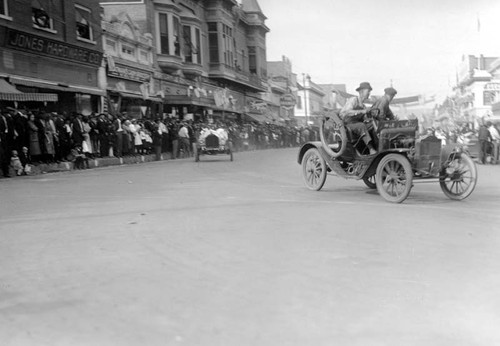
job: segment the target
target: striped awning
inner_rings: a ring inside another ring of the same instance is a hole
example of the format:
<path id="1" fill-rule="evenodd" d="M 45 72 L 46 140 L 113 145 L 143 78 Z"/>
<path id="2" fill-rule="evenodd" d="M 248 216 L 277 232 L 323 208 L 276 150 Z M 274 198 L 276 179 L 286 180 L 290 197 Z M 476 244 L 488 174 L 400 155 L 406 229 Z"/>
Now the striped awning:
<path id="1" fill-rule="evenodd" d="M 58 95 L 49 93 L 24 93 L 20 91 L 13 86 L 4 79 L 0 78 L 0 101 L 9 101 L 22 102 L 26 101 L 49 102 L 58 102 Z"/>

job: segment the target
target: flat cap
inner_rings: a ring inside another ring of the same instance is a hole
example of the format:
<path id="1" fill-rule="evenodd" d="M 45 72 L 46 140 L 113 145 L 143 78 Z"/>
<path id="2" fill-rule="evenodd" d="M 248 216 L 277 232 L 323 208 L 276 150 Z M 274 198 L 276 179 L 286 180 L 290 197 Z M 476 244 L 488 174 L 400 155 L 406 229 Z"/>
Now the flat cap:
<path id="1" fill-rule="evenodd" d="M 385 94 L 393 96 L 397 94 L 397 90 L 391 87 L 389 87 L 384 89 Z"/>

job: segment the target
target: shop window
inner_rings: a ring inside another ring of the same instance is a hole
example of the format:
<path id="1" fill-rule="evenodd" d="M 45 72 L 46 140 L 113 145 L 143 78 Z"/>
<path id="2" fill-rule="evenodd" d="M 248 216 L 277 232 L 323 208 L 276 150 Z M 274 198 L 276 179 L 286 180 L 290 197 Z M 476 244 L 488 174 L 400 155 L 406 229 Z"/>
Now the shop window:
<path id="1" fill-rule="evenodd" d="M 7 19 L 9 15 L 8 6 L 8 0 L 0 0 L 0 17 L 7 17 Z"/>
<path id="2" fill-rule="evenodd" d="M 53 20 L 48 12 L 42 7 L 40 5 L 38 1 L 32 1 L 32 23 L 34 28 L 46 31 L 55 33 Z"/>
<path id="3" fill-rule="evenodd" d="M 160 50 L 161 54 L 169 54 L 169 37 L 168 22 L 168 18 L 167 14 L 163 13 L 159 13 L 160 42 Z"/>
<path id="4" fill-rule="evenodd" d="M 94 41 L 93 34 L 93 30 L 91 24 L 91 11 L 88 9 L 79 5 L 75 5 L 76 21 L 76 31 L 77 39 L 89 41 Z"/>

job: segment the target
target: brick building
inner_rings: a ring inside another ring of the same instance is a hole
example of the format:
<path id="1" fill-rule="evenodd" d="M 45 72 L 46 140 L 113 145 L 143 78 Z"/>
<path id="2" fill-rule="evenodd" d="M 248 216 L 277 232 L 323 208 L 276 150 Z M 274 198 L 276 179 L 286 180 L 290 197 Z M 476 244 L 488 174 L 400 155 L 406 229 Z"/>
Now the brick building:
<path id="1" fill-rule="evenodd" d="M 14 86 L 20 91 L 33 94 L 49 93 L 56 96 L 57 102 L 48 102 L 42 98 L 26 103 L 29 108 L 43 108 L 50 111 L 90 113 L 100 111 L 104 94 L 98 83 L 102 62 L 101 29 L 100 25 L 101 15 L 98 0 L 0 0 L 0 78 Z"/>

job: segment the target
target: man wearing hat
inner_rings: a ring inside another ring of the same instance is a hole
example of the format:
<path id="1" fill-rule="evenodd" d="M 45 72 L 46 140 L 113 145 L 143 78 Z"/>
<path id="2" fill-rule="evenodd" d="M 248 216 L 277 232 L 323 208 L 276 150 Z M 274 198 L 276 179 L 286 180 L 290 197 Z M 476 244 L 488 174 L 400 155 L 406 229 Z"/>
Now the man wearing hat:
<path id="1" fill-rule="evenodd" d="M 379 114 L 377 118 L 379 120 L 397 120 L 389 106 L 390 103 L 393 99 L 397 92 L 393 87 L 389 87 L 384 89 L 384 95 L 377 100 L 373 105 L 371 109 L 379 109 Z"/>
<path id="2" fill-rule="evenodd" d="M 373 146 L 372 138 L 369 132 L 370 128 L 364 123 L 364 117 L 369 111 L 364 104 L 364 103 L 369 97 L 372 90 L 370 83 L 366 82 L 362 82 L 356 90 L 358 92 L 358 96 L 350 97 L 340 112 L 340 115 L 343 119 L 345 124 L 351 131 L 353 133 L 360 137 L 369 149 L 371 156 L 377 153 Z"/>

